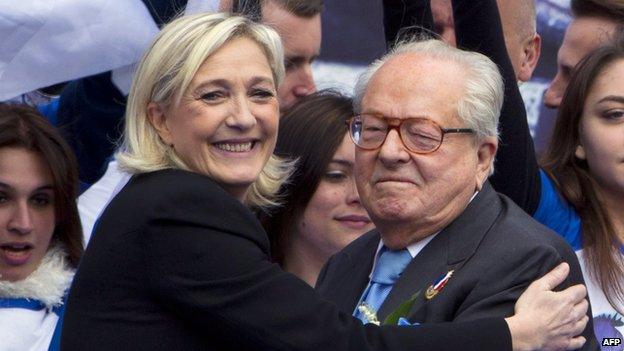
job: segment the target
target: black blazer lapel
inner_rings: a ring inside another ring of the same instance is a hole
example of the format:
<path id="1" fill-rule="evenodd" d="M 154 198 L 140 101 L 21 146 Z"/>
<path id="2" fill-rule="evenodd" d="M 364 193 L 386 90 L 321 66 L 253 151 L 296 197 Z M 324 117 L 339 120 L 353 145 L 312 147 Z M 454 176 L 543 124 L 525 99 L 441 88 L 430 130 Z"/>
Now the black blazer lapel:
<path id="1" fill-rule="evenodd" d="M 427 317 L 419 314 L 422 308 L 427 301 L 425 294 L 428 287 L 434 284 L 436 280 L 450 271 L 454 269 L 454 276 L 461 273 L 461 268 L 474 254 L 488 231 L 501 213 L 502 206 L 499 197 L 487 181 L 480 192 L 459 217 L 443 230 L 412 260 L 394 286 L 378 312 L 380 322 L 418 291 L 419 295 L 411 309 L 411 313 L 407 316 L 416 321 Z"/>

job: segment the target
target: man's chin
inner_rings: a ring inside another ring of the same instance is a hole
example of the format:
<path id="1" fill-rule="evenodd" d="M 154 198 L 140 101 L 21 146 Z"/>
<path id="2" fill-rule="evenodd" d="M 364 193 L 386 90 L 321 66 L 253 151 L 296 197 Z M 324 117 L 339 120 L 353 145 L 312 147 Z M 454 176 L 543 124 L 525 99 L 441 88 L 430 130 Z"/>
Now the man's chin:
<path id="1" fill-rule="evenodd" d="M 396 194 L 396 197 L 391 194 L 385 194 L 385 196 L 379 196 L 368 210 L 371 215 L 382 221 L 408 221 L 417 218 L 416 198 L 406 198 L 405 193 L 401 194 Z"/>

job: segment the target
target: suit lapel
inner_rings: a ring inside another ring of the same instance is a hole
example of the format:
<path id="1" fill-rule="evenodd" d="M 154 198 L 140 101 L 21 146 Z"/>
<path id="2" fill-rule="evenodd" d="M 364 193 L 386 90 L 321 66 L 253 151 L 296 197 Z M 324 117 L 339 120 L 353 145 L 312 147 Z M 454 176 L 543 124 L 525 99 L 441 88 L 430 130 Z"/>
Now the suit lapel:
<path id="1" fill-rule="evenodd" d="M 417 309 L 424 301 L 424 291 L 427 285 L 441 271 L 445 269 L 447 260 L 445 254 L 439 254 L 446 252 L 448 245 L 444 237 L 440 233 L 411 261 L 397 281 L 377 313 L 379 320 L 383 321 L 386 317 L 414 294 L 420 290 L 420 297 L 416 300 L 412 310 Z"/>
<path id="2" fill-rule="evenodd" d="M 330 294 L 334 295 L 332 299 L 338 306 L 340 310 L 351 313 L 353 312 L 364 290 L 368 284 L 371 271 L 380 238 L 378 233 L 375 229 L 373 233 L 367 234 L 366 242 L 359 250 L 344 250 L 340 252 L 341 258 L 339 262 L 341 273 L 332 280 L 332 288 L 336 290 Z"/>
<path id="3" fill-rule="evenodd" d="M 378 316 L 381 321 L 418 291 L 419 297 L 411 308 L 412 312 L 419 311 L 428 300 L 425 297 L 425 292 L 430 285 L 434 284 L 437 279 L 451 270 L 455 270 L 454 275 L 461 274 L 461 268 L 474 254 L 488 231 L 501 213 L 501 203 L 496 193 L 487 181 L 481 190 L 460 216 L 444 229 L 412 260 L 396 283 L 388 296 L 378 311 Z"/>

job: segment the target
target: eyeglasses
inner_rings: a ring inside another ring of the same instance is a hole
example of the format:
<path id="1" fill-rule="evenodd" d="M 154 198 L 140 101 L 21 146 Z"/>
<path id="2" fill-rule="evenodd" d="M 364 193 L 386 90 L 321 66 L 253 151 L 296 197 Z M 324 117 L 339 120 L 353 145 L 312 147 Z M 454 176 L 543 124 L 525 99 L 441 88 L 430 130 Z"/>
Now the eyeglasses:
<path id="1" fill-rule="evenodd" d="M 469 128 L 442 128 L 435 122 L 429 119 L 420 117 L 416 118 L 399 119 L 395 118 L 388 118 L 381 115 L 369 114 L 361 114 L 350 118 L 347 122 L 349 129 L 349 135 L 356 146 L 366 150 L 374 150 L 380 148 L 384 143 L 388 134 L 391 129 L 396 129 L 399 134 L 401 140 L 407 149 L 415 153 L 422 154 L 432 153 L 438 149 L 442 143 L 445 134 L 452 133 L 474 133 L 474 130 Z"/>

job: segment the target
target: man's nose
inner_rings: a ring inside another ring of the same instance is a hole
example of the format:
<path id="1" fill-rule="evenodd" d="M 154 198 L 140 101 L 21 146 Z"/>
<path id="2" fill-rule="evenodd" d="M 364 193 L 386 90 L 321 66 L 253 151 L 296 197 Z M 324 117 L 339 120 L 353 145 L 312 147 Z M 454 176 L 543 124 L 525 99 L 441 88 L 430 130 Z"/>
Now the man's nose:
<path id="1" fill-rule="evenodd" d="M 378 157 L 380 161 L 388 166 L 393 165 L 391 164 L 406 162 L 410 159 L 410 155 L 402 141 L 400 137 L 399 132 L 395 129 L 391 129 L 388 133 L 384 142 L 381 146 L 379 152 Z"/>
<path id="2" fill-rule="evenodd" d="M 547 89 L 544 94 L 544 104 L 549 108 L 557 109 L 560 106 L 566 86 L 565 82 L 564 82 L 559 73 L 558 73 L 553 80 Z"/>
<path id="3" fill-rule="evenodd" d="M 311 65 L 308 64 L 301 68 L 301 72 L 299 75 L 298 84 L 296 84 L 293 93 L 296 97 L 303 97 L 311 94 L 316 91 L 316 86 L 313 78 Z"/>

